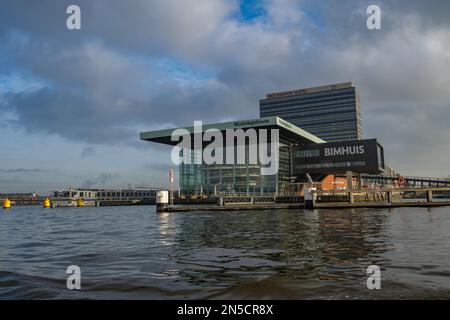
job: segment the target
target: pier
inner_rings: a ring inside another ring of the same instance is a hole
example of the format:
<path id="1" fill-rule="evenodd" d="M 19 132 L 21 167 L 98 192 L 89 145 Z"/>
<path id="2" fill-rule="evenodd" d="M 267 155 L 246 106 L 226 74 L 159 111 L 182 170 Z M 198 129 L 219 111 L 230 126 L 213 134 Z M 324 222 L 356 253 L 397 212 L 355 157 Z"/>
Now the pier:
<path id="1" fill-rule="evenodd" d="M 279 197 L 275 196 L 271 197 L 257 196 L 218 196 L 216 205 L 207 204 L 203 205 L 191 205 L 163 206 L 160 212 L 181 212 L 204 211 L 232 211 L 295 209 L 346 208 L 383 208 L 406 207 L 425 207 L 450 206 L 450 188 L 437 187 L 435 188 L 423 188 L 375 189 L 369 190 L 365 189 L 359 190 L 312 190 L 312 206 L 305 205 L 305 201 L 303 196 L 285 196 Z"/>
<path id="2" fill-rule="evenodd" d="M 433 188 L 411 188 L 389 189 L 367 190 L 330 191 L 317 190 L 313 192 L 313 208 L 339 208 L 378 207 L 422 207 L 445 206 L 450 206 L 450 188 L 446 187 L 437 187 Z"/>
<path id="3" fill-rule="evenodd" d="M 86 207 L 117 206 L 156 205 L 159 212 L 222 211 L 272 210 L 287 209 L 355 208 L 378 208 L 450 206 L 450 187 L 428 187 L 365 189 L 339 190 L 311 190 L 306 202 L 304 196 L 298 192 L 292 194 L 270 195 L 240 195 L 232 194 L 188 199 L 174 196 L 170 205 L 168 199 L 170 199 L 168 191 L 160 191 L 166 193 L 166 200 L 158 200 L 157 195 L 143 199 L 86 199 L 80 201 L 57 198 L 51 200 L 51 207 Z M 12 207 L 16 205 L 42 205 L 43 197 L 16 196 L 18 197 L 4 198 L 0 199 L 5 202 L 4 207 Z"/>
<path id="4" fill-rule="evenodd" d="M 278 204 L 272 203 L 274 204 L 257 205 L 259 204 L 252 205 L 248 205 L 238 204 L 222 206 L 216 205 L 200 205 L 176 206 L 168 207 L 166 212 L 189 212 L 222 211 L 240 211 L 263 210 L 268 210 L 291 209 L 304 209 L 304 203 L 292 204 L 287 203 L 283 204 L 278 203 Z"/>

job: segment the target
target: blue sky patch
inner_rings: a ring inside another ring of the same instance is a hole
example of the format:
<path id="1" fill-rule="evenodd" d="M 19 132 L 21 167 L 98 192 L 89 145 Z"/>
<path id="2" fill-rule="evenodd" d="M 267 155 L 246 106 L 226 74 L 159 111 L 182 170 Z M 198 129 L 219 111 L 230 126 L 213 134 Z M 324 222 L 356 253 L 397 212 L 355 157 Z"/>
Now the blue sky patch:
<path id="1" fill-rule="evenodd" d="M 246 0 L 241 0 L 239 5 L 240 9 L 240 20 L 247 21 L 251 21 L 259 17 L 267 15 L 264 6 L 264 1 L 262 0 L 252 0 L 244 1 Z"/>

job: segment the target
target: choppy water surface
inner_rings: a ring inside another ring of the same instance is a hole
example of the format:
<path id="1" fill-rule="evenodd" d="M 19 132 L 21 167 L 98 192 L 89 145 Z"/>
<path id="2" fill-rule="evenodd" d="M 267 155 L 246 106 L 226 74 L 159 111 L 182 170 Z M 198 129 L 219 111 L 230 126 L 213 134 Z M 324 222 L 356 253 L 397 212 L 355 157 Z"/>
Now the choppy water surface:
<path id="1" fill-rule="evenodd" d="M 23 206 L 0 211 L 0 299 L 196 299 L 203 298 L 220 299 L 373 299 L 450 298 L 450 208 L 355 209 L 306 211 L 298 210 L 228 212 L 209 212 L 156 214 L 154 206 L 47 209 Z M 372 264 L 380 265 L 382 272 L 381 290 L 369 291 L 366 286 L 366 267 Z M 66 286 L 66 267 L 77 264 L 81 269 L 81 291 L 68 290 Z"/>

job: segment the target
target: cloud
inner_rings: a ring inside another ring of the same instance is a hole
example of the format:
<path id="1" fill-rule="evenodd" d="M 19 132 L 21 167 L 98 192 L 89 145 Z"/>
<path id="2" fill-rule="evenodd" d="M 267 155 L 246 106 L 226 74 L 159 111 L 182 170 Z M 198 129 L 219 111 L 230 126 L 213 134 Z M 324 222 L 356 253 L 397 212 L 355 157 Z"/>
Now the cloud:
<path id="1" fill-rule="evenodd" d="M 96 186 L 99 187 L 104 187 L 108 184 L 112 182 L 119 177 L 118 176 L 117 174 L 107 173 L 103 173 L 94 178 L 89 178 L 82 182 L 82 188 L 91 188 Z"/>
<path id="2" fill-rule="evenodd" d="M 92 147 L 84 147 L 81 154 L 81 158 L 85 158 L 90 157 L 94 155 L 95 155 L 95 149 Z"/>
<path id="3" fill-rule="evenodd" d="M 157 170 L 164 171 L 167 173 L 169 169 L 173 168 L 175 166 L 171 163 L 169 162 L 165 162 L 163 163 L 159 162 L 157 163 L 147 163 L 143 165 L 143 168 L 147 170 Z"/>
<path id="4" fill-rule="evenodd" d="M 8 2 L 0 13 L 0 77 L 20 74 L 22 87 L 30 87 L 22 83 L 31 78 L 40 85 L 28 90 L 14 90 L 9 86 L 2 89 L 1 110 L 15 115 L 15 125 L 31 132 L 45 132 L 85 143 L 119 145 L 142 145 L 137 136 L 139 131 L 165 126 L 188 125 L 194 120 L 217 121 L 226 118 L 240 119 L 258 116 L 258 100 L 267 92 L 299 88 L 336 82 L 353 81 L 360 92 L 366 137 L 379 137 L 384 144 L 389 164 L 409 174 L 438 175 L 449 166 L 444 162 L 450 155 L 445 139 L 450 133 L 445 119 L 450 119 L 450 76 L 450 5 L 448 1 L 376 1 L 382 8 L 382 31 L 370 31 L 365 27 L 367 3 L 356 1 L 300 1 L 282 0 L 257 2 L 258 14 L 246 20 L 237 1 L 216 0 L 162 1 L 157 3 L 137 0 L 132 3 L 98 1 L 78 1 L 82 11 L 82 30 L 73 32 L 65 29 L 65 8 L 70 1 Z M 442 157 L 432 157 L 434 150 L 440 150 Z M 87 157 L 90 151 L 86 149 L 81 154 Z"/>
<path id="5" fill-rule="evenodd" d="M 15 168 L 13 169 L 0 169 L 0 172 L 7 173 L 28 173 L 26 174 L 33 173 L 45 173 L 50 172 L 47 170 L 31 168 Z"/>

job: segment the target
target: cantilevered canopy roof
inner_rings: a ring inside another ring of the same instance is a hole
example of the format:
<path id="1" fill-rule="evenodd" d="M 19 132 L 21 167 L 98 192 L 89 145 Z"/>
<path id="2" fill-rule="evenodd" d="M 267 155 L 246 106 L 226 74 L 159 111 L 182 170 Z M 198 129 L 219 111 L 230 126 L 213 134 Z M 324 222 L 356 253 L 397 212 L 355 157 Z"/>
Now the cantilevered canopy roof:
<path id="1" fill-rule="evenodd" d="M 301 142 L 312 143 L 324 143 L 327 142 L 292 124 L 279 117 L 274 116 L 272 117 L 265 117 L 257 119 L 238 121 L 234 121 L 210 124 L 202 124 L 202 133 L 209 129 L 216 129 L 224 132 L 228 129 L 236 130 L 237 129 L 243 129 L 243 130 L 251 128 L 258 129 L 279 129 L 280 133 L 288 136 Z M 172 129 L 160 130 L 156 131 L 142 132 L 140 134 L 140 139 L 168 145 L 177 145 L 180 141 L 171 141 L 171 137 L 174 130 L 179 128 L 174 128 Z M 191 138 L 194 133 L 194 126 L 189 127 L 182 127 L 191 134 Z"/>

